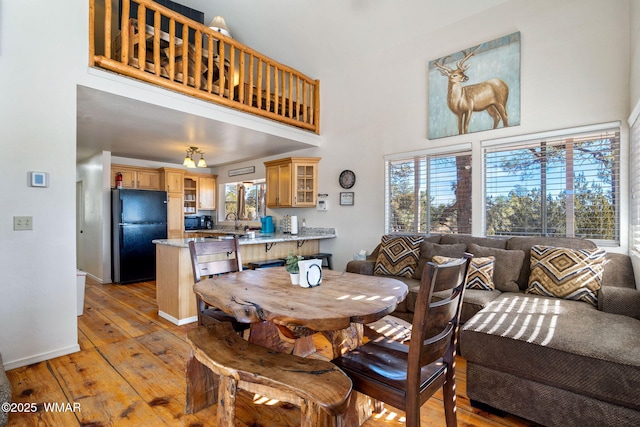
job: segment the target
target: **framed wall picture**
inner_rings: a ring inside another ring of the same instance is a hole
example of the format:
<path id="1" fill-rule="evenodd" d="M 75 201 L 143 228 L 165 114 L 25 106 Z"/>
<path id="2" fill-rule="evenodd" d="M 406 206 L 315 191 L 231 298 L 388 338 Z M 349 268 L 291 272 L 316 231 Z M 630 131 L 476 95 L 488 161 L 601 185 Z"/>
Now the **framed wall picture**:
<path id="1" fill-rule="evenodd" d="M 520 125 L 520 31 L 483 43 L 458 52 L 452 53 L 429 62 L 428 71 L 428 138 L 433 139 L 493 129 Z"/>
<path id="2" fill-rule="evenodd" d="M 340 205 L 347 206 L 353 206 L 354 204 L 354 192 L 340 192 Z"/>

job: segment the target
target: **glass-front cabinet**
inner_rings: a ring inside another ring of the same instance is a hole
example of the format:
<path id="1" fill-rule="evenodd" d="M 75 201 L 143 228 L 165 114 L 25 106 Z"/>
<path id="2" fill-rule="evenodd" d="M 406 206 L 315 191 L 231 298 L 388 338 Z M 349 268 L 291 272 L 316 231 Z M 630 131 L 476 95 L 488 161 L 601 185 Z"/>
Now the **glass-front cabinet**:
<path id="1" fill-rule="evenodd" d="M 291 157 L 272 161 L 265 162 L 267 183 L 267 207 L 271 208 L 284 207 L 315 207 L 317 199 L 318 175 L 318 164 L 321 158 L 312 158 L 310 157 L 298 158 Z"/>

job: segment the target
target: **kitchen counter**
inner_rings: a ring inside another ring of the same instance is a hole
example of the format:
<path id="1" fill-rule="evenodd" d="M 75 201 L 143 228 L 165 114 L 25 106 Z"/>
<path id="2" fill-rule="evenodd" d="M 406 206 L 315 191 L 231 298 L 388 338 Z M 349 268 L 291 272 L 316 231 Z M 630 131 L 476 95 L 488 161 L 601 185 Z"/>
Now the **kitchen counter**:
<path id="1" fill-rule="evenodd" d="M 194 281 L 190 255 L 188 247 L 189 241 L 202 241 L 233 238 L 234 233 L 240 235 L 239 241 L 241 261 L 245 265 L 250 262 L 285 258 L 291 253 L 299 255 L 310 255 L 320 252 L 320 240 L 336 238 L 335 229 L 331 228 L 310 228 L 304 227 L 297 236 L 286 233 L 274 233 L 264 234 L 256 232 L 255 238 L 249 238 L 245 232 L 229 229 L 197 230 L 193 232 L 185 232 L 185 236 L 192 233 L 196 236 L 177 239 L 158 239 L 152 241 L 156 246 L 156 297 L 158 304 L 159 316 L 177 325 L 181 325 L 197 321 L 196 299 L 193 290 Z M 212 237 L 199 237 L 204 235 L 209 235 Z"/>
<path id="2" fill-rule="evenodd" d="M 230 238 L 235 234 L 239 234 L 239 242 L 240 246 L 249 245 L 290 242 L 294 241 L 298 242 L 302 241 L 327 239 L 336 238 L 335 229 L 331 228 L 318 228 L 301 231 L 298 235 L 293 235 L 289 233 L 265 233 L 255 232 L 255 238 L 249 238 L 245 232 L 224 229 L 202 230 L 198 230 L 191 232 L 185 232 L 185 236 L 191 233 L 200 235 L 209 233 L 212 237 L 188 237 L 180 239 L 161 239 L 153 240 L 154 244 L 164 245 L 187 248 L 189 241 L 205 241 L 209 239 L 221 239 Z"/>

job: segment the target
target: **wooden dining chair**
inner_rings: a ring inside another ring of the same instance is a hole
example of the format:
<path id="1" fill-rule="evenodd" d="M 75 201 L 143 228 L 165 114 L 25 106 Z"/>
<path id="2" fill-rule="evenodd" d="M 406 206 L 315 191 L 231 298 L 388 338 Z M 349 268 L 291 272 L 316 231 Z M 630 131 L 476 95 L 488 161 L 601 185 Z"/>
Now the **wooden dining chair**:
<path id="1" fill-rule="evenodd" d="M 446 426 L 456 426 L 455 365 L 456 346 L 459 324 L 460 312 L 465 289 L 467 270 L 472 255 L 466 254 L 464 258 L 457 259 L 445 264 L 439 265 L 429 262 L 425 266 L 417 299 L 409 345 L 387 339 L 373 340 L 333 360 L 352 380 L 354 390 L 369 396 L 378 402 L 383 402 L 406 412 L 406 427 L 420 427 L 420 408 L 438 389 L 443 388 Z M 432 301 L 433 292 L 451 290 L 450 296 L 439 301 Z"/>
<path id="2" fill-rule="evenodd" d="M 242 266 L 238 238 L 236 234 L 233 239 L 209 240 L 201 242 L 189 241 L 189 247 L 193 269 L 194 283 L 200 282 L 203 276 L 214 277 L 221 274 L 242 271 Z M 249 328 L 250 324 L 238 322 L 233 316 L 226 313 L 219 309 L 208 305 L 196 294 L 198 323 L 204 326 L 214 323 L 223 322 L 230 322 L 236 332 L 241 333 Z"/>

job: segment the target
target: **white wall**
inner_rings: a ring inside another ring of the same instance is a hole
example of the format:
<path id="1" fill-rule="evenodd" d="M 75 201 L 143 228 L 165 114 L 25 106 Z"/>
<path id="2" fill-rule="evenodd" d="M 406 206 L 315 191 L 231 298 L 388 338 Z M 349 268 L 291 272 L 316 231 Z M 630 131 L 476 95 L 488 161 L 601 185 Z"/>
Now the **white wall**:
<path id="1" fill-rule="evenodd" d="M 77 180 L 82 182 L 84 191 L 82 196 L 77 202 L 81 208 L 84 218 L 80 219 L 82 232 L 78 237 L 77 258 L 77 267 L 86 272 L 95 280 L 102 283 L 109 283 L 111 279 L 110 267 L 111 263 L 110 248 L 110 174 L 111 152 L 104 151 L 77 165 Z"/>
<path id="2" fill-rule="evenodd" d="M 76 84 L 79 72 L 86 69 L 87 60 L 88 4 L 86 0 L 67 1 L 63 9 L 58 2 L 39 2 L 36 8 L 32 3 L 1 0 L 0 5 L 0 144 L 2 152 L 0 162 L 3 178 L 0 182 L 0 293 L 0 351 L 7 369 L 32 363 L 78 350 L 76 299 L 75 216 L 75 196 Z M 31 188 L 27 186 L 27 171 L 40 171 L 49 173 L 50 183 L 49 188 Z M 12 218 L 16 215 L 33 216 L 33 231 L 13 231 Z M 43 33 L 42 29 L 51 28 L 51 22 L 61 23 L 54 30 Z"/>
<path id="3" fill-rule="evenodd" d="M 307 219 L 307 226 L 337 227 L 338 239 L 322 242 L 321 249 L 334 253 L 334 267 L 341 270 L 359 249 L 374 249 L 384 230 L 384 155 L 471 142 L 477 155 L 481 140 L 627 119 L 629 111 L 629 3 L 597 0 L 541 0 L 537 1 L 515 0 L 432 33 L 426 27 L 423 33 L 390 50 L 371 57 L 354 57 L 354 61 L 320 77 L 322 86 L 321 148 L 299 151 L 290 155 L 321 156 L 319 193 L 329 193 L 330 211 L 325 213 L 309 209 L 272 211 L 279 216 L 294 213 Z M 516 31 L 521 31 L 521 105 L 521 126 L 435 140 L 427 140 L 427 73 L 428 61 Z M 355 207 L 339 206 L 338 174 L 346 168 L 356 172 Z M 477 208 L 481 199 L 480 185 L 476 184 L 472 192 Z M 478 208 L 474 214 L 474 234 L 481 234 Z M 626 227 L 621 234 L 624 244 L 620 251 L 626 251 Z M 476 156 L 474 168 L 479 172 L 480 158 Z M 626 196 L 622 223 L 626 226 Z M 626 180 L 621 194 L 626 195 Z M 625 128 L 622 141 L 627 141 Z M 260 162 L 254 162 L 259 170 Z"/>

